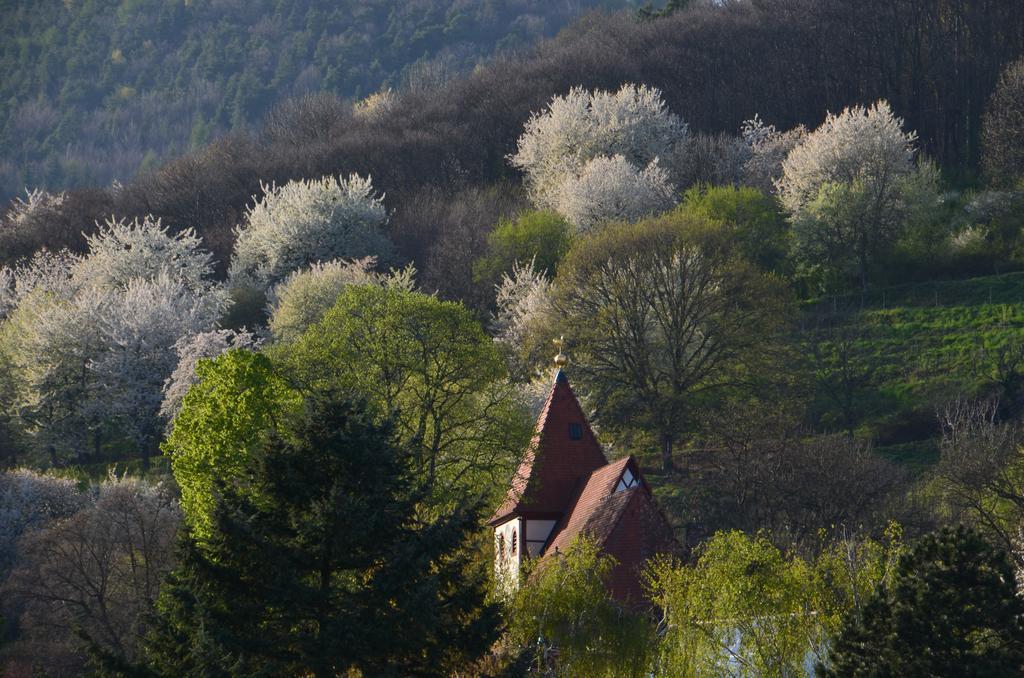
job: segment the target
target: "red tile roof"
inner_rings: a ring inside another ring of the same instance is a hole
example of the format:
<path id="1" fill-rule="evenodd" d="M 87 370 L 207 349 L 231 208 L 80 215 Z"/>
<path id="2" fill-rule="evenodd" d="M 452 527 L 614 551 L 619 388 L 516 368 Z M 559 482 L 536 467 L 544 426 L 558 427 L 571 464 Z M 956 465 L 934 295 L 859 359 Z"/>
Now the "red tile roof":
<path id="1" fill-rule="evenodd" d="M 595 470 L 606 465 L 607 460 L 562 370 L 558 370 L 553 387 L 538 418 L 534 436 L 514 478 L 506 499 L 495 513 L 490 522 L 493 526 L 517 515 L 558 518 L 565 513 L 577 483 L 586 478 Z M 570 424 L 579 424 L 581 436 L 575 441 L 570 435 Z"/>
<path id="2" fill-rule="evenodd" d="M 559 369 L 553 387 L 538 419 L 536 432 L 505 500 L 492 519 L 490 524 L 497 525 L 517 516 L 558 520 L 540 557 L 545 560 L 566 549 L 577 535 L 585 534 L 618 562 L 612 573 L 608 589 L 621 601 L 640 601 L 643 597 L 639 571 L 647 560 L 658 553 L 677 552 L 679 548 L 670 525 L 651 493 L 635 459 L 631 456 L 608 463 L 563 372 Z M 638 482 L 634 487 L 615 492 L 619 481 L 627 467 Z M 569 427 L 573 422 L 582 425 L 579 440 L 571 439 Z"/>
<path id="3" fill-rule="evenodd" d="M 595 470 L 584 482 L 580 483 L 562 520 L 555 527 L 545 549 L 545 553 L 560 549 L 564 550 L 576 535 L 585 530 L 591 533 L 592 538 L 600 540 L 615 526 L 609 523 L 615 519 L 612 514 L 614 503 L 608 506 L 603 506 L 614 492 L 615 487 L 625 468 L 631 461 L 633 457 L 627 457 Z"/>
<path id="4" fill-rule="evenodd" d="M 603 552 L 615 558 L 617 565 L 612 571 L 609 589 L 616 599 L 639 601 L 644 597 L 639 573 L 648 559 L 657 554 L 678 552 L 678 547 L 672 529 L 642 477 L 635 459 L 630 456 L 596 470 L 577 492 L 571 510 L 556 528 L 543 556 L 547 558 L 565 550 L 578 535 L 585 534 L 597 544 Z M 627 466 L 641 482 L 632 488 L 616 491 L 619 480 Z"/>
<path id="5" fill-rule="evenodd" d="M 608 589 L 617 600 L 639 602 L 645 597 L 641 581 L 641 571 L 649 559 L 658 554 L 679 554 L 680 550 L 672 529 L 667 519 L 646 487 L 640 486 L 618 493 L 631 495 L 620 513 L 615 526 L 604 540 L 599 543 L 604 552 L 614 557 L 618 563 L 611 573 Z"/>

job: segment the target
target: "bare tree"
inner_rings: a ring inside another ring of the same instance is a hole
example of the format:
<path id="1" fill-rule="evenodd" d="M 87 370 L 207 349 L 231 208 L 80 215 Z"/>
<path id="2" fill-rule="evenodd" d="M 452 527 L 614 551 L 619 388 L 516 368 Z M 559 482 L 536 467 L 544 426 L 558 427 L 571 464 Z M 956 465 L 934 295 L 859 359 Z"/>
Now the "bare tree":
<path id="1" fill-rule="evenodd" d="M 936 484 L 954 518 L 973 523 L 1002 545 L 1013 558 L 1018 570 L 1024 569 L 1024 472 L 1024 454 L 1021 450 L 1024 433 L 1017 422 L 1001 422 L 998 417 L 999 407 L 995 400 L 975 401 L 959 399 L 947 406 L 940 416 L 943 432 L 940 463 L 935 474 Z"/>
<path id="2" fill-rule="evenodd" d="M 841 535 L 843 530 L 880 534 L 895 507 L 893 502 L 906 486 L 906 474 L 892 463 L 877 455 L 868 444 L 843 435 L 815 435 L 799 427 L 793 413 L 783 405 L 755 406 L 744 403 L 724 410 L 715 417 L 712 443 L 716 448 L 696 482 L 703 487 L 702 518 L 706 529 L 768 530 L 776 541 L 801 547 L 815 545 L 820 530 Z"/>
<path id="3" fill-rule="evenodd" d="M 68 519 L 26 535 L 20 543 L 17 566 L 2 591 L 11 597 L 21 610 L 14 620 L 19 636 L 13 655 L 35 654 L 34 665 L 46 672 L 81 670 L 84 654 L 76 635 L 124 661 L 138 657 L 139 643 L 146 631 L 145 619 L 157 596 L 162 579 L 172 566 L 174 539 L 180 520 L 179 505 L 167 488 L 136 479 L 111 477 L 100 486 L 96 502 Z"/>

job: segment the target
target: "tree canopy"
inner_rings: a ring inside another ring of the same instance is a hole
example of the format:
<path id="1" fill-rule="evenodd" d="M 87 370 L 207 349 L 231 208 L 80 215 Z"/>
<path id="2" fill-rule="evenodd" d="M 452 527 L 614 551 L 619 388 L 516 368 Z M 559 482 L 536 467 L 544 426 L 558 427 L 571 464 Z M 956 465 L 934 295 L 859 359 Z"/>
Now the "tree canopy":
<path id="1" fill-rule="evenodd" d="M 655 434 L 661 447 L 664 468 L 672 468 L 673 442 L 692 429 L 694 408 L 724 389 L 742 389 L 762 378 L 776 330 L 785 319 L 786 296 L 776 283 L 719 242 L 705 222 L 680 210 L 639 224 L 612 226 L 573 247 L 562 264 L 552 290 L 552 306 L 561 322 L 542 317 L 536 322 L 560 324 L 548 327 L 547 336 L 563 333 L 570 338 L 576 376 L 594 403 L 598 420 L 614 427 L 616 421 Z"/>
<path id="2" fill-rule="evenodd" d="M 964 527 L 948 528 L 922 538 L 901 558 L 891 583 L 881 586 L 865 606 L 862 615 L 850 617 L 837 639 L 824 674 L 835 676 L 866 675 L 935 675 L 1004 676 L 1019 675 L 1024 668 L 1024 603 L 1017 594 L 1013 570 L 1005 553 L 989 545 L 978 533 Z"/>
<path id="3" fill-rule="evenodd" d="M 529 434 L 529 420 L 506 379 L 506 368 L 494 344 L 477 321 L 461 305 L 405 289 L 363 285 L 346 287 L 324 318 L 291 343 L 276 346 L 271 355 L 302 388 L 332 386 L 363 394 L 382 418 L 394 414 L 396 432 L 402 444 L 408 447 L 436 500 L 443 503 L 468 494 L 497 496 L 524 448 Z"/>
<path id="4" fill-rule="evenodd" d="M 201 542 L 188 532 L 180 542 L 180 563 L 161 593 L 158 618 L 147 647 L 149 665 L 157 675 L 252 673 L 333 676 L 357 670 L 366 675 L 438 674 L 482 653 L 497 634 L 496 606 L 485 602 L 486 582 L 463 544 L 480 519 L 480 504 L 465 504 L 443 517 L 425 523 L 418 512 L 424 486 L 411 453 L 395 442 L 390 427 L 340 393 L 330 391 L 306 396 L 292 419 L 272 423 L 252 448 L 248 463 L 231 475 L 217 477 L 209 495 L 213 503 L 210 521 Z"/>

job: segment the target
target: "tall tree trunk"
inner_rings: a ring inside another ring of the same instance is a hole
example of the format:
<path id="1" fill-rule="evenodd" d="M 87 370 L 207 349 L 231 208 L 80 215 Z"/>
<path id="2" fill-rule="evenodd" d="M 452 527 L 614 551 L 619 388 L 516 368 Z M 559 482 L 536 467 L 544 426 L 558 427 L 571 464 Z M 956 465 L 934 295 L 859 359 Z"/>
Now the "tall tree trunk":
<path id="1" fill-rule="evenodd" d="M 673 447 L 674 439 L 671 434 L 662 434 L 662 468 L 664 472 L 672 472 L 675 470 L 675 466 L 673 456 Z"/>

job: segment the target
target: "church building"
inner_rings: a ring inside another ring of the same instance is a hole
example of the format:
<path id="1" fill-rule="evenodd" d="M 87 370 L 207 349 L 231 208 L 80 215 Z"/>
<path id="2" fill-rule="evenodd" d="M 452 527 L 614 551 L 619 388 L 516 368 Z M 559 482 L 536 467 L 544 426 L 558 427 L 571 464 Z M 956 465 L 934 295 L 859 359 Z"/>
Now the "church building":
<path id="1" fill-rule="evenodd" d="M 618 564 L 612 572 L 609 588 L 613 596 L 620 601 L 641 601 L 643 594 L 639 573 L 647 559 L 656 554 L 677 551 L 678 546 L 666 517 L 657 505 L 635 458 L 630 456 L 609 463 L 588 422 L 563 370 L 567 358 L 559 352 L 554 383 L 538 418 L 534 435 L 515 476 L 506 498 L 488 524 L 494 528 L 497 575 L 514 584 L 526 558 L 556 558 L 578 534 L 586 534 L 606 553 L 614 557 Z"/>

